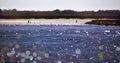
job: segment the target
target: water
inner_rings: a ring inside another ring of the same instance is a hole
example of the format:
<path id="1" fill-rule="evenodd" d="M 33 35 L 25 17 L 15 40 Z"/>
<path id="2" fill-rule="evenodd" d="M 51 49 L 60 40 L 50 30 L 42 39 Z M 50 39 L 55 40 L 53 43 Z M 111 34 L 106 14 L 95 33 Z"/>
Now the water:
<path id="1" fill-rule="evenodd" d="M 0 57 L 1 63 L 3 62 L 1 61 L 8 63 L 120 63 L 120 26 L 111 26 L 85 25 L 0 25 L 0 50 L 1 59 Z"/>

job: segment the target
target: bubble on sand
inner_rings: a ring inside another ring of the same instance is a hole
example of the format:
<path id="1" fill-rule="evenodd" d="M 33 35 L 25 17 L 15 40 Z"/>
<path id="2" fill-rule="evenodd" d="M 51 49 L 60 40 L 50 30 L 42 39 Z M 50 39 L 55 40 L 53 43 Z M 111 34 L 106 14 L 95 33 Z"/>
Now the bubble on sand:
<path id="1" fill-rule="evenodd" d="M 75 33 L 80 33 L 80 31 L 76 30 Z"/>
<path id="2" fill-rule="evenodd" d="M 94 58 L 92 57 L 88 58 L 91 60 Z"/>
<path id="3" fill-rule="evenodd" d="M 9 57 L 9 59 L 12 63 L 15 59 L 15 56 L 13 55 Z"/>
<path id="4" fill-rule="evenodd" d="M 38 46 L 34 45 L 32 47 L 33 49 L 37 49 L 35 48 Z"/>
<path id="5" fill-rule="evenodd" d="M 100 60 L 103 60 L 103 53 L 99 53 L 98 56 Z"/>
<path id="6" fill-rule="evenodd" d="M 17 31 L 15 34 L 18 35 Z"/>
<path id="7" fill-rule="evenodd" d="M 105 30 L 105 33 L 110 33 L 110 30 Z"/>
<path id="8" fill-rule="evenodd" d="M 49 54 L 47 53 L 45 53 L 45 57 L 48 58 L 49 56 Z"/>
<path id="9" fill-rule="evenodd" d="M 20 54 L 22 53 L 17 53 L 18 56 L 22 55 Z"/>
<path id="10" fill-rule="evenodd" d="M 103 45 L 101 45 L 97 48 L 99 48 L 99 50 L 103 50 Z"/>
<path id="11" fill-rule="evenodd" d="M 12 47 L 13 45 L 12 41 L 11 43 L 10 41 L 8 44 L 9 47 Z"/>
<path id="12" fill-rule="evenodd" d="M 37 63 L 37 61 L 33 61 L 33 63 Z"/>
<path id="13" fill-rule="evenodd" d="M 81 50 L 80 49 L 76 49 L 75 52 L 77 54 L 81 54 Z"/>
<path id="14" fill-rule="evenodd" d="M 73 63 L 75 62 L 71 62 L 69 63 Z"/>
<path id="15" fill-rule="evenodd" d="M 20 45 L 16 44 L 15 47 L 17 49 L 21 48 L 20 47 Z"/>
<path id="16" fill-rule="evenodd" d="M 37 53 L 35 52 L 33 52 L 33 57 L 37 57 Z"/>
<path id="17" fill-rule="evenodd" d="M 57 61 L 57 63 L 61 63 L 61 61 Z"/>
<path id="18" fill-rule="evenodd" d="M 116 51 L 120 51 L 120 47 L 116 47 Z"/>
<path id="19" fill-rule="evenodd" d="M 120 35 L 120 32 L 118 31 L 116 31 L 116 34 Z"/>
<path id="20" fill-rule="evenodd" d="M 30 51 L 26 51 L 26 53 L 25 51 L 26 55 L 30 55 Z"/>
<path id="21" fill-rule="evenodd" d="M 25 57 L 25 53 L 21 53 L 21 57 Z"/>
<path id="22" fill-rule="evenodd" d="M 7 52 L 7 56 L 10 57 L 12 54 L 9 52 Z"/>
<path id="23" fill-rule="evenodd" d="M 20 35 L 16 35 L 16 39 L 20 39 L 21 38 Z"/>
<path id="24" fill-rule="evenodd" d="M 2 53 L 4 53 L 9 49 L 7 47 L 3 47 L 1 50 Z"/>
<path id="25" fill-rule="evenodd" d="M 29 58 L 32 62 L 33 59 L 33 56 L 29 56 Z"/>
<path id="26" fill-rule="evenodd" d="M 0 56 L 0 61 L 1 63 L 5 63 L 5 56 L 3 55 Z"/>
<path id="27" fill-rule="evenodd" d="M 29 59 L 29 56 L 27 55 L 25 55 L 25 59 Z"/>
<path id="28" fill-rule="evenodd" d="M 41 60 L 41 57 L 39 56 L 38 55 L 37 60 Z"/>
<path id="29" fill-rule="evenodd" d="M 20 61 L 24 63 L 25 61 L 25 59 L 23 57 Z"/>
<path id="30" fill-rule="evenodd" d="M 11 50 L 11 54 L 15 54 L 15 53 L 14 49 L 12 52 Z"/>

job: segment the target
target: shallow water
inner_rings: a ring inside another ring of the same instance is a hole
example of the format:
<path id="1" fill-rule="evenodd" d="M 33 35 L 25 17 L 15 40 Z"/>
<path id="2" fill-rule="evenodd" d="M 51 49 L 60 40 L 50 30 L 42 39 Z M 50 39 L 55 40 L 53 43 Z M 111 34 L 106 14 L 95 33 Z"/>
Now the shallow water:
<path id="1" fill-rule="evenodd" d="M 1 61 L 8 63 L 108 63 L 119 63 L 120 61 L 120 26 L 107 26 L 89 25 L 0 25 L 0 48 L 1 52 L 0 53 L 1 57 Z"/>

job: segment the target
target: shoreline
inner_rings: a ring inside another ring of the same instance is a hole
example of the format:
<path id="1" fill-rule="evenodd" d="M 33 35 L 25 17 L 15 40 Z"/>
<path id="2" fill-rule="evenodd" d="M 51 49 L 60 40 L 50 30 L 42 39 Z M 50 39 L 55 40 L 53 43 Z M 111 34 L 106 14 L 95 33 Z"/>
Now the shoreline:
<path id="1" fill-rule="evenodd" d="M 116 26 L 120 26 L 120 19 L 109 19 L 105 18 L 103 19 L 0 19 L 0 25 L 87 25 L 88 24 L 93 25 L 91 24 L 96 25 L 104 25 L 108 26 L 109 25 L 114 26 L 112 25 Z"/>
<path id="2" fill-rule="evenodd" d="M 92 21 L 90 20 L 95 20 L 93 19 L 0 19 L 0 25 L 83 25 L 87 22 Z"/>

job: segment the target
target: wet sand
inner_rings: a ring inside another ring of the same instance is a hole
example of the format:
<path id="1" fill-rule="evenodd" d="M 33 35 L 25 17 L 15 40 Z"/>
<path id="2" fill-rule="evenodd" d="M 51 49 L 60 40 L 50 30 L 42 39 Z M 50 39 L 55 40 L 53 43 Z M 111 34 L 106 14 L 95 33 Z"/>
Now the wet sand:
<path id="1" fill-rule="evenodd" d="M 94 19 L 0 19 L 0 25 L 52 25 L 50 24 L 55 25 L 84 25 L 85 23 L 90 21 Z"/>
<path id="2" fill-rule="evenodd" d="M 60 26 L 53 25 L 51 28 L 51 25 L 40 25 L 42 26 L 32 25 L 27 26 L 25 25 L 21 26 L 15 25 L 8 26 L 10 25 L 0 25 L 0 63 L 120 63 L 120 27 L 118 26 L 109 26 L 85 25 L 79 25 L 75 26 L 71 25 L 63 26 L 65 25 L 58 25 Z"/>

